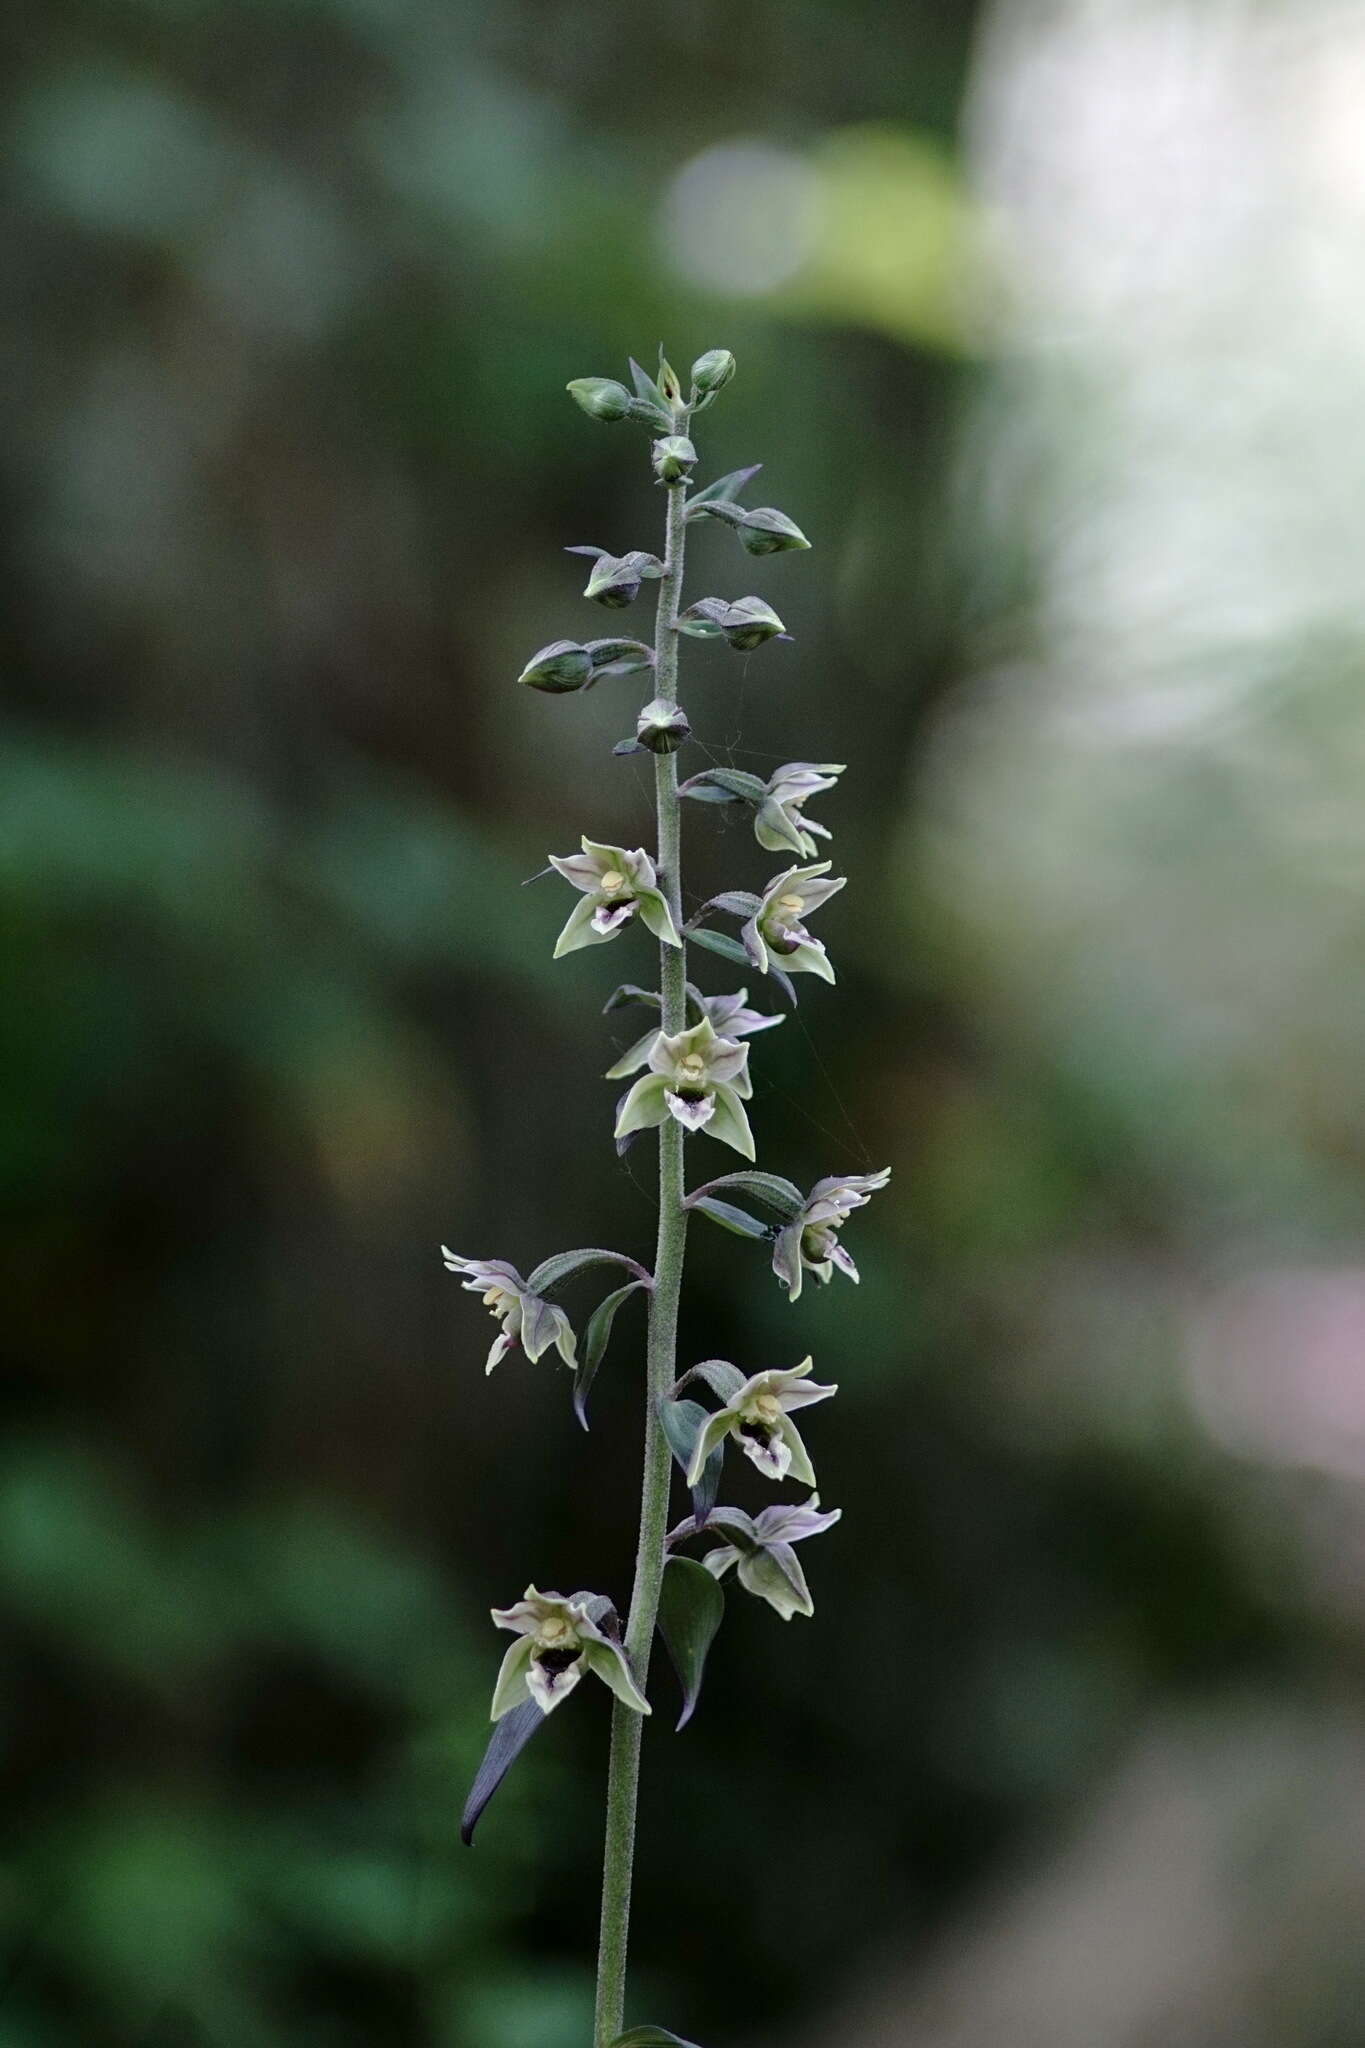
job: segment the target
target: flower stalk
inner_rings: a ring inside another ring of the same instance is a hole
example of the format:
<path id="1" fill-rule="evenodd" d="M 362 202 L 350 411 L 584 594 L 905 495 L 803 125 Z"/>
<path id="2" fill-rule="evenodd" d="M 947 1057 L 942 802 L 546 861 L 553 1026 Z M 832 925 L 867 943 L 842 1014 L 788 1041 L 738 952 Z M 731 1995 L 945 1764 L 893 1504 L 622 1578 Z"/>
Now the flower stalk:
<path id="1" fill-rule="evenodd" d="M 682 1125 L 669 1116 L 660 1128 L 657 1237 L 646 1354 L 646 1407 L 641 1508 L 635 1575 L 625 1637 L 627 1653 L 641 1685 L 646 1685 L 666 1555 L 671 1455 L 659 1415 L 676 1375 L 677 1324 L 687 1229 Z M 631 1884 L 643 1722 L 619 1700 L 613 1702 L 608 1770 L 604 1865 L 597 1977 L 594 2048 L 609 2048 L 623 2027 Z M 655 655 L 656 696 L 670 707 L 677 704 L 678 643 L 677 622 L 685 552 L 684 487 L 681 480 L 667 484 L 666 544 L 656 612 Z M 676 755 L 655 755 L 657 876 L 676 931 L 681 931 L 681 807 Z M 686 1027 L 686 948 L 660 943 L 661 1030 L 671 1036 Z"/>

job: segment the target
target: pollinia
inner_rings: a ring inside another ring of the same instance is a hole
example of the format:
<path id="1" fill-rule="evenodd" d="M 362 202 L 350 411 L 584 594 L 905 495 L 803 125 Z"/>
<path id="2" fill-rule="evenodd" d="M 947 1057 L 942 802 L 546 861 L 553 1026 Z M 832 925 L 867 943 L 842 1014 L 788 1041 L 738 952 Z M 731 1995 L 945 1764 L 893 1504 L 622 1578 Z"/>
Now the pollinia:
<path id="1" fill-rule="evenodd" d="M 889 1174 L 827 1176 L 808 1191 L 752 1165 L 750 1041 L 785 1021 L 779 1012 L 750 1008 L 747 988 L 707 994 L 689 978 L 688 946 L 759 976 L 793 1006 L 797 973 L 835 980 L 825 947 L 806 924 L 844 885 L 816 855 L 828 829 L 805 815 L 806 802 L 834 790 L 842 765 L 789 762 L 767 778 L 714 766 L 680 780 L 678 758 L 691 732 L 677 692 L 681 640 L 719 640 L 744 653 L 786 636 L 776 611 L 755 594 L 681 602 L 687 531 L 708 519 L 730 528 L 748 557 L 808 548 L 804 534 L 782 511 L 741 503 L 758 464 L 695 489 L 692 425 L 735 375 L 734 356 L 715 348 L 693 363 L 687 397 L 663 354 L 655 377 L 631 362 L 633 389 L 607 377 L 576 379 L 567 390 L 591 419 L 640 423 L 652 437 L 651 466 L 666 503 L 664 552 L 575 547 L 592 565 L 583 595 L 613 612 L 634 604 L 647 582 L 658 587 L 653 645 L 626 636 L 555 642 L 533 655 L 519 680 L 545 693 L 576 693 L 606 677 L 641 676 L 648 697 L 617 753 L 652 752 L 657 806 L 656 853 L 582 837 L 581 849 L 549 860 L 575 894 L 554 957 L 647 934 L 658 944 L 659 988 L 621 985 L 605 1007 L 646 1009 L 650 1026 L 606 1074 L 629 1084 L 616 1107 L 615 1140 L 622 1150 L 645 1131 L 658 1131 L 658 1234 L 652 1271 L 623 1253 L 587 1247 L 550 1256 L 525 1274 L 506 1260 L 442 1255 L 499 1324 L 486 1369 L 519 1350 L 531 1361 L 556 1356 L 569 1371 L 579 1421 L 621 1309 L 638 1293 L 648 1307 L 643 1482 L 634 1587 L 624 1627 L 613 1601 L 600 1593 L 527 1590 L 491 1619 L 513 1636 L 493 1688 L 493 1734 L 465 1806 L 464 1840 L 527 1741 L 588 1676 L 613 1693 L 594 2048 L 678 2044 L 678 2037 L 655 2024 L 622 2031 L 637 1789 L 652 1642 L 657 1628 L 681 1680 L 683 1728 L 696 1707 L 705 1659 L 724 1612 L 726 1575 L 785 1620 L 814 1612 L 797 1545 L 832 1526 L 840 1511 L 820 1508 L 814 1464 L 796 1416 L 837 1392 L 814 1379 L 811 1357 L 752 1368 L 710 1357 L 678 1373 L 676 1333 L 687 1224 L 693 1214 L 770 1248 L 773 1274 L 795 1303 L 805 1282 L 859 1277 L 839 1231 Z M 788 862 L 756 890 L 726 889 L 683 919 L 681 801 L 748 806 L 758 847 Z M 755 1516 L 719 1500 L 725 1455 L 739 1450 L 768 1482 L 805 1488 L 806 1498 L 767 1506 Z M 556 1297 L 567 1282 L 605 1266 L 614 1284 L 578 1330 Z M 739 1154 L 746 1167 L 686 1185 L 688 1139 L 712 1139 Z M 670 1472 L 676 1464 L 691 1510 L 669 1529 Z"/>

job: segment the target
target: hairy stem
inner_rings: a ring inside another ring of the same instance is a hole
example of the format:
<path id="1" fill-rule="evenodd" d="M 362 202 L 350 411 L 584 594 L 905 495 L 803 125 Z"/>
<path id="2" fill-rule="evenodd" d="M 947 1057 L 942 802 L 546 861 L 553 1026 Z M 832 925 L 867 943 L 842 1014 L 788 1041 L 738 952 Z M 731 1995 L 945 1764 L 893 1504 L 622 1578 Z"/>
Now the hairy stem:
<path id="1" fill-rule="evenodd" d="M 659 1406 L 676 1379 L 676 1329 L 686 1234 L 682 1128 L 671 1116 L 660 1129 L 658 1234 L 648 1328 L 646 1409 L 641 1513 L 634 1583 L 625 1641 L 638 1684 L 646 1683 L 664 1568 L 671 1457 L 659 1420 Z M 594 2048 L 608 2048 L 623 2028 L 627 1944 L 643 1717 L 617 1700 L 612 1711 Z M 667 541 L 658 599 L 655 642 L 655 691 L 666 702 L 676 703 L 678 654 L 676 626 L 683 571 L 685 485 L 668 487 Z M 675 754 L 655 756 L 659 881 L 679 932 L 682 927 L 680 876 L 681 820 Z M 685 1028 L 685 950 L 660 945 L 662 1028 L 673 1035 Z"/>

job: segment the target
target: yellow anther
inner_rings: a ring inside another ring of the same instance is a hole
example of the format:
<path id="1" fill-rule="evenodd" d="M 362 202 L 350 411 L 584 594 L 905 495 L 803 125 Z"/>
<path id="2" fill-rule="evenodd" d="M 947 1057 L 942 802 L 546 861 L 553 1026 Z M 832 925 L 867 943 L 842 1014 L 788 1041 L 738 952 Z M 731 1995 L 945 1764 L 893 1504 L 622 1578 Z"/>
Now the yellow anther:
<path id="1" fill-rule="evenodd" d="M 604 893 L 611 894 L 623 887 L 626 879 L 623 874 L 613 868 L 603 872 L 600 882 L 600 887 Z"/>
<path id="2" fill-rule="evenodd" d="M 690 1053 L 683 1058 L 681 1065 L 682 1072 L 695 1077 L 702 1075 L 705 1071 L 705 1063 L 702 1057 L 695 1053 Z"/>
<path id="3" fill-rule="evenodd" d="M 792 914 L 799 914 L 804 906 L 802 897 L 793 893 L 787 893 L 778 899 L 778 908 Z"/>
<path id="4" fill-rule="evenodd" d="M 782 1413 L 781 1404 L 773 1394 L 765 1393 L 757 1397 L 753 1404 L 753 1413 L 758 1420 L 768 1423 L 776 1421 Z"/>
<path id="5" fill-rule="evenodd" d="M 498 1286 L 492 1286 L 482 1297 L 483 1304 L 492 1307 L 503 1301 L 506 1297 L 506 1291 Z"/>

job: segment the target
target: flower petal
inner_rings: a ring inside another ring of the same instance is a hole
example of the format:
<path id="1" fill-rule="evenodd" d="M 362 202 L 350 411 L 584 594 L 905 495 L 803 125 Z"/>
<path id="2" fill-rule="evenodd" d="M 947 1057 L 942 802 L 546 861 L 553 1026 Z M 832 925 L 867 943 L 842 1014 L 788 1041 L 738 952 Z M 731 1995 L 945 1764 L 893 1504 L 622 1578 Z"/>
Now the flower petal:
<path id="1" fill-rule="evenodd" d="M 750 1161 L 756 1159 L 754 1139 L 742 1104 L 734 1088 L 722 1083 L 716 1089 L 713 1097 L 714 1113 L 707 1125 L 707 1134 L 729 1145 Z"/>
<path id="2" fill-rule="evenodd" d="M 595 905 L 592 896 L 583 896 L 575 906 L 558 937 L 552 957 L 558 959 L 573 951 L 599 942 L 602 935 L 595 932 L 592 923 Z"/>
<path id="3" fill-rule="evenodd" d="M 628 1077 L 648 1063 L 650 1053 L 659 1034 L 657 1025 L 647 1032 L 629 1048 L 605 1074 L 604 1078 L 615 1080 Z"/>
<path id="4" fill-rule="evenodd" d="M 595 892 L 599 886 L 602 869 L 596 861 L 585 855 L 581 854 L 564 857 L 548 856 L 550 865 L 576 888 L 585 892 Z"/>
<path id="5" fill-rule="evenodd" d="M 706 1127 L 716 1114 L 716 1099 L 710 1094 L 699 1095 L 688 1098 L 668 1088 L 665 1083 L 665 1099 L 670 1115 L 689 1132 L 695 1132 Z"/>
<path id="6" fill-rule="evenodd" d="M 802 1262 L 800 1252 L 803 1224 L 799 1219 L 780 1230 L 774 1242 L 772 1256 L 772 1268 L 779 1281 L 787 1289 L 790 1301 L 795 1302 L 800 1296 L 802 1285 Z"/>
<path id="7" fill-rule="evenodd" d="M 783 1620 L 790 1620 L 794 1615 L 813 1616 L 814 1608 L 800 1560 L 787 1543 L 778 1543 L 757 1550 L 740 1559 L 738 1577 L 746 1590 L 769 1603 Z"/>
<path id="8" fill-rule="evenodd" d="M 662 1075 L 652 1072 L 641 1076 L 634 1084 L 622 1103 L 615 1127 L 615 1137 L 619 1139 L 637 1130 L 652 1128 L 664 1123 L 669 1113 L 666 1097 L 666 1082 Z"/>
<path id="9" fill-rule="evenodd" d="M 663 943 L 681 948 L 682 943 L 668 905 L 661 893 L 654 889 L 646 887 L 638 887 L 637 894 L 641 918 L 649 930 Z"/>
<path id="10" fill-rule="evenodd" d="M 532 1655 L 526 1670 L 526 1682 L 530 1695 L 546 1716 L 567 1698 L 580 1681 L 587 1666 L 587 1653 L 584 1649 L 572 1664 L 558 1667 Z"/>
<path id="11" fill-rule="evenodd" d="M 816 1485 L 815 1473 L 801 1435 L 785 1411 L 778 1419 L 776 1426 L 779 1431 L 788 1454 L 788 1470 L 791 1477 L 799 1482 L 812 1487 Z"/>
<path id="12" fill-rule="evenodd" d="M 699 1482 L 708 1457 L 718 1444 L 722 1443 L 739 1419 L 732 1408 L 726 1407 L 710 1415 L 702 1429 L 698 1432 L 686 1478 L 688 1488 L 695 1488 Z"/>
<path id="13" fill-rule="evenodd" d="M 649 1704 L 637 1686 L 621 1646 L 612 1640 L 589 1640 L 585 1648 L 584 1662 L 611 1690 L 624 1704 L 643 1716 L 652 1712 Z"/>
<path id="14" fill-rule="evenodd" d="M 527 1670 L 532 1654 L 533 1645 L 529 1634 L 522 1634 L 508 1649 L 501 1663 L 490 1707 L 490 1719 L 496 1722 L 528 1699 L 529 1693 L 527 1681 Z"/>

